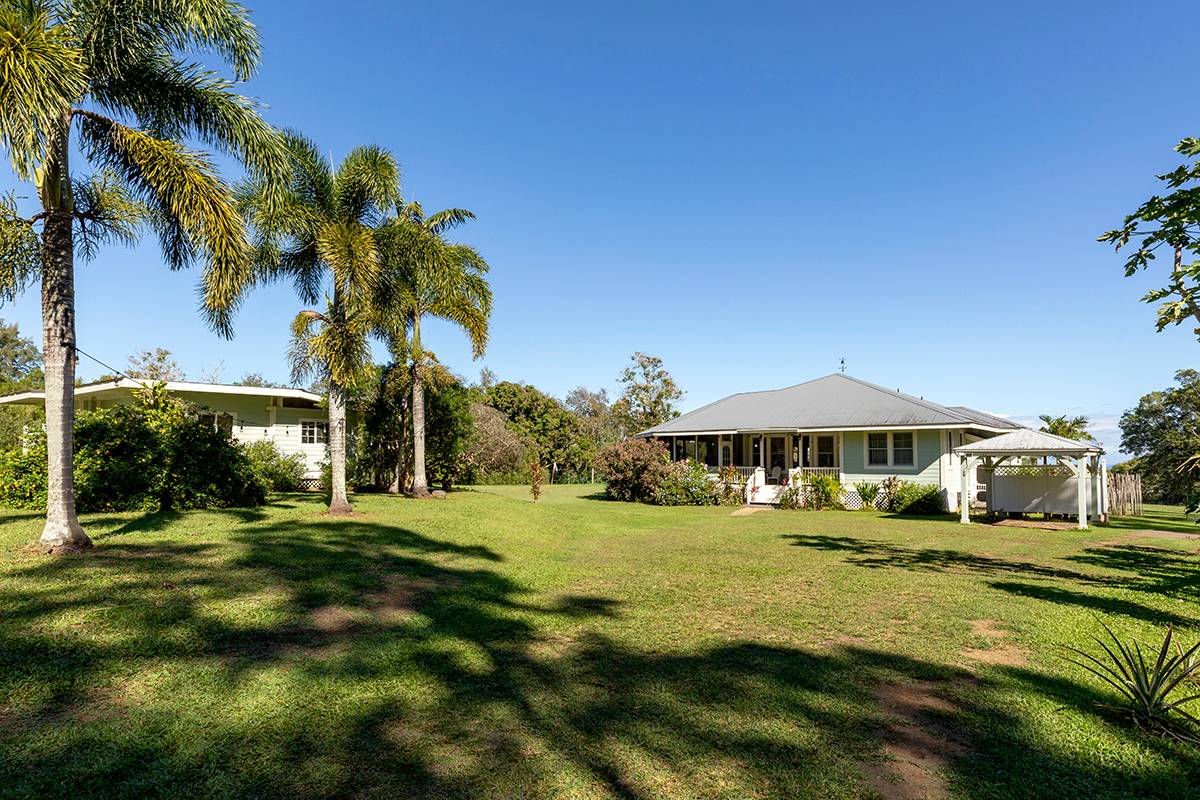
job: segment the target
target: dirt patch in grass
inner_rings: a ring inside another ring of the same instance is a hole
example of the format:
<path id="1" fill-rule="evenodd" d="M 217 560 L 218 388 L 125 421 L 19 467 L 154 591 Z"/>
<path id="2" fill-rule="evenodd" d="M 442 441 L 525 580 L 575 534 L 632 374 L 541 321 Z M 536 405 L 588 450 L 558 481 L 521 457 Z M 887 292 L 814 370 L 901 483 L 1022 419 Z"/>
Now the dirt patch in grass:
<path id="1" fill-rule="evenodd" d="M 990 640 L 994 643 L 992 647 L 983 648 L 967 647 L 962 650 L 963 656 L 971 661 L 995 665 L 1018 666 L 1025 664 L 1027 659 L 1027 652 L 1009 641 L 1009 633 L 1001 627 L 998 620 L 983 619 L 970 621 L 971 633 L 975 636 Z"/>
<path id="2" fill-rule="evenodd" d="M 760 512 L 774 510 L 764 506 L 744 506 L 733 511 L 730 516 L 738 517 L 751 515 Z"/>
<path id="3" fill-rule="evenodd" d="M 997 527 L 1006 527 L 1051 530 L 1073 530 L 1078 528 L 1076 523 L 1064 521 L 1023 519 L 1010 518 L 1006 519 L 998 520 L 992 524 Z"/>
<path id="4" fill-rule="evenodd" d="M 1126 538 L 1143 539 L 1151 539 L 1155 538 L 1162 539 L 1193 541 L 1200 540 L 1200 533 L 1188 533 L 1177 531 L 1156 530 L 1152 529 L 1135 531 L 1126 534 Z M 1113 544 L 1121 544 L 1122 540 L 1116 540 Z"/>
<path id="5" fill-rule="evenodd" d="M 921 681 L 910 683 L 884 683 L 876 687 L 874 693 L 884 713 L 884 719 L 881 731 L 886 761 L 860 765 L 870 787 L 888 800 L 937 800 L 950 797 L 949 788 L 943 772 L 953 761 L 967 756 L 971 749 L 967 740 L 944 720 L 944 716 L 957 710 L 955 704 L 940 693 L 940 685 L 934 682 Z"/>

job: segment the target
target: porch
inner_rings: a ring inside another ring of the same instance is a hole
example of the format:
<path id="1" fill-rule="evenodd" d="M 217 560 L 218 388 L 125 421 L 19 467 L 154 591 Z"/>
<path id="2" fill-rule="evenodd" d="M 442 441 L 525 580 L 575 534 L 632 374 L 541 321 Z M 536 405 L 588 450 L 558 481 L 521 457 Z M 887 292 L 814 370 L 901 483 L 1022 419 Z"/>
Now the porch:
<path id="1" fill-rule="evenodd" d="M 734 467 L 748 487 L 771 487 L 770 491 L 762 491 L 762 495 L 774 495 L 780 486 L 815 475 L 829 475 L 842 482 L 842 435 L 836 432 L 796 432 L 762 431 L 663 436 L 673 460 L 693 459 L 705 464 L 713 474 L 728 466 Z"/>

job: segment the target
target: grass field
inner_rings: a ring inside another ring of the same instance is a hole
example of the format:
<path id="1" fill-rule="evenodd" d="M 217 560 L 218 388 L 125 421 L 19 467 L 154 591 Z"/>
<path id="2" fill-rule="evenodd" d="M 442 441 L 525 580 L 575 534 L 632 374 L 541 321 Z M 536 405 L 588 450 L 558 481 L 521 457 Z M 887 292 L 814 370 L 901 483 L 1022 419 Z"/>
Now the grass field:
<path id="1" fill-rule="evenodd" d="M 522 487 L 454 493 L 442 502 L 365 495 L 351 520 L 323 517 L 318 497 L 286 496 L 255 512 L 93 515 L 84 520 L 98 547 L 82 556 L 50 558 L 25 549 L 41 528 L 35 514 L 0 511 L 0 797 L 725 798 L 771 797 L 1194 798 L 1200 782 L 1200 750 L 1130 730 L 1103 707 L 1114 695 L 1061 659 L 1059 644 L 1085 644 L 1101 617 L 1124 633 L 1153 642 L 1172 623 L 1188 643 L 1200 636 L 1200 540 L 1121 527 L 1083 531 L 1041 531 L 846 512 L 764 512 L 739 517 L 722 508 L 667 509 L 600 501 L 595 488 L 554 486 L 534 506 Z"/>

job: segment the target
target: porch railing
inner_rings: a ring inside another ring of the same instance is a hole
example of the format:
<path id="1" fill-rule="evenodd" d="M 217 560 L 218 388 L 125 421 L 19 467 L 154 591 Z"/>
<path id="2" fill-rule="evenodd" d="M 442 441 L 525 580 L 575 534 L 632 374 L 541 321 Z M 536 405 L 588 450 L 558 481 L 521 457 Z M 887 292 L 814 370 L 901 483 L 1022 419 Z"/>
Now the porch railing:
<path id="1" fill-rule="evenodd" d="M 835 477 L 841 480 L 841 472 L 840 467 L 800 467 L 793 468 L 790 472 L 793 477 L 802 479 L 806 476 L 826 475 Z"/>

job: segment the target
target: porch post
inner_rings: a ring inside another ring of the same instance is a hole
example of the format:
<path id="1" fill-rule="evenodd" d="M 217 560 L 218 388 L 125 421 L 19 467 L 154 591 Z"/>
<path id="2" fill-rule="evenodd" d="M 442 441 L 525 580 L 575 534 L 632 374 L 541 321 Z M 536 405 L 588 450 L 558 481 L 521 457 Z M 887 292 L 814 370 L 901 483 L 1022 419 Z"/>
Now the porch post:
<path id="1" fill-rule="evenodd" d="M 1084 529 L 1088 527 L 1087 510 L 1088 456 L 1084 455 L 1076 458 L 1077 470 L 1077 495 L 1078 529 Z"/>
<path id="2" fill-rule="evenodd" d="M 723 434 L 717 434 L 717 459 L 718 463 L 717 465 L 719 469 L 724 466 L 723 461 L 723 443 L 724 441 Z"/>
<path id="3" fill-rule="evenodd" d="M 960 499 L 961 515 L 960 520 L 962 524 L 970 524 L 970 496 L 969 477 L 972 470 L 972 457 L 968 455 L 962 458 L 960 467 L 961 473 L 961 484 Z"/>

